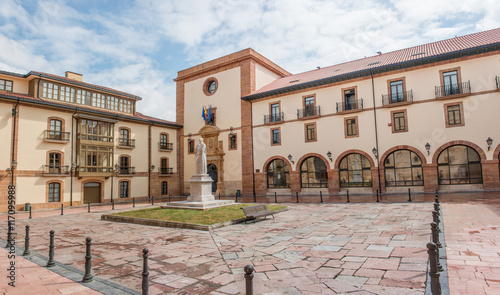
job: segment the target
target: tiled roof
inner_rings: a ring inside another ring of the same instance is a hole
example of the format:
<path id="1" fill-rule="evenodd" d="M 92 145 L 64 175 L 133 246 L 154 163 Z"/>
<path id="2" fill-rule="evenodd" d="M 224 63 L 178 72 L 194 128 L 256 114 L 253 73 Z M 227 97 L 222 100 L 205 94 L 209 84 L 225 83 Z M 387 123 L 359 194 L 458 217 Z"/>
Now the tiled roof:
<path id="1" fill-rule="evenodd" d="M 278 94 L 275 92 L 285 92 L 289 89 L 293 91 L 302 84 L 312 83 L 316 81 L 338 77 L 348 74 L 365 71 L 372 69 L 381 68 L 393 65 L 422 60 L 452 53 L 500 43 L 500 28 L 472 34 L 431 43 L 386 53 L 327 67 L 290 76 L 283 77 L 274 81 L 269 84 L 245 97 L 244 99 L 250 99 Z"/>
<path id="2" fill-rule="evenodd" d="M 0 91 L 0 98 L 5 98 L 15 100 L 20 99 L 18 100 L 37 104 L 50 105 L 55 107 L 59 107 L 64 109 L 79 110 L 97 114 L 117 117 L 117 118 L 133 120 L 144 122 L 154 123 L 171 126 L 171 127 L 178 128 L 182 127 L 182 125 L 169 121 L 148 116 L 147 116 L 137 111 L 135 115 L 104 109 L 98 108 L 90 106 L 71 103 L 56 100 L 39 98 L 23 94 L 15 93 L 4 91 Z"/>
<path id="3" fill-rule="evenodd" d="M 19 77 L 26 78 L 32 75 L 55 80 L 62 82 L 89 88 L 94 89 L 99 91 L 103 91 L 131 98 L 137 100 L 142 100 L 142 98 L 138 96 L 110 88 L 93 84 L 88 83 L 68 78 L 47 73 L 40 72 L 36 71 L 31 71 L 24 75 L 16 73 L 0 70 L 0 74 L 2 74 Z"/>

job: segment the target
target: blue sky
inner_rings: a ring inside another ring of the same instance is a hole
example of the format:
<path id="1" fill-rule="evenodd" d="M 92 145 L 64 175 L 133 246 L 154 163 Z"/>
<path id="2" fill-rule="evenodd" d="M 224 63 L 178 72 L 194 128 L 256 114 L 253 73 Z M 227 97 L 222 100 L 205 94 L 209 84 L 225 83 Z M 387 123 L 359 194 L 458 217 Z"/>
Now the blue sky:
<path id="1" fill-rule="evenodd" d="M 130 1 L 94 0 L 52 1 L 30 0 L 21 1 L 3 0 L 0 6 L 0 69 L 20 73 L 26 73 L 33 70 L 64 76 L 65 70 L 83 74 L 84 81 L 113 88 L 144 97 L 137 107 L 142 113 L 160 118 L 175 121 L 175 84 L 173 80 L 179 71 L 224 55 L 251 47 L 290 72 L 297 73 L 373 55 L 378 51 L 386 52 L 467 34 L 500 27 L 500 3 L 496 0 L 430 0 L 408 1 L 403 0 L 377 1 L 359 0 L 355 1 L 335 0 L 222 0 L 214 1 L 198 0 L 166 1 L 142 0 Z"/>

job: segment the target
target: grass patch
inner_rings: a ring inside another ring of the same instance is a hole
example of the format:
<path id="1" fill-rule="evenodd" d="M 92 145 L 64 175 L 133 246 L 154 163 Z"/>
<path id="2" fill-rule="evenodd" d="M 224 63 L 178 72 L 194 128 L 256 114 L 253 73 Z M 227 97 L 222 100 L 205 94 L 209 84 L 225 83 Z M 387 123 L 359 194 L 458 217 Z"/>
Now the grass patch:
<path id="1" fill-rule="evenodd" d="M 240 204 L 236 205 L 227 206 L 205 210 L 175 209 L 154 208 L 122 212 L 113 214 L 114 215 L 150 219 L 184 223 L 206 225 L 211 225 L 228 221 L 244 218 L 245 216 L 243 212 L 240 208 L 243 207 L 253 206 L 255 204 Z M 275 211 L 287 208 L 287 206 L 281 205 L 267 205 L 269 211 Z"/>

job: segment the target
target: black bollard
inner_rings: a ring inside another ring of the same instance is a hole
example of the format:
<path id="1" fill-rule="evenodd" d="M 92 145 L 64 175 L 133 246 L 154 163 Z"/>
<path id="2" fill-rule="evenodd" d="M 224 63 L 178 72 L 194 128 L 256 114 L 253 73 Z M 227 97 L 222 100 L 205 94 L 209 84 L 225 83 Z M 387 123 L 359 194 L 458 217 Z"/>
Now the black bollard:
<path id="1" fill-rule="evenodd" d="M 29 219 L 32 219 L 32 211 L 30 210 L 32 210 L 30 205 L 29 212 Z"/>
<path id="2" fill-rule="evenodd" d="M 143 268 L 142 277 L 143 275 L 142 284 L 142 293 L 143 295 L 147 295 L 149 291 L 149 283 L 148 279 L 149 275 L 148 266 L 148 253 L 150 251 L 146 248 L 144 248 L 143 251 Z"/>
<path id="3" fill-rule="evenodd" d="M 255 191 L 253 195 L 254 199 L 254 203 L 258 202 L 257 201 Z"/>
<path id="4" fill-rule="evenodd" d="M 221 200 L 221 193 L 219 193 L 219 200 Z"/>
<path id="5" fill-rule="evenodd" d="M 251 265 L 246 265 L 244 268 L 245 275 L 244 275 L 246 283 L 246 295 L 253 295 L 253 283 L 252 281 L 254 277 L 253 271 L 254 273 L 254 267 Z"/>
<path id="6" fill-rule="evenodd" d="M 133 208 L 135 208 L 135 198 L 133 198 Z"/>
<path id="7" fill-rule="evenodd" d="M 440 262 L 439 259 L 439 248 L 443 247 L 439 240 L 439 234 L 438 232 L 437 223 L 433 222 L 429 225 L 431 225 L 432 236 L 432 242 L 437 246 L 436 250 L 436 254 L 438 258 L 437 263 L 438 272 L 439 271 L 443 271 L 443 267 Z"/>
<path id="8" fill-rule="evenodd" d="M 434 210 L 432 213 L 433 217 L 433 222 L 434 222 L 439 226 L 440 221 L 439 218 L 439 214 L 438 212 Z M 438 226 L 438 231 L 441 232 L 441 231 Z"/>
<path id="9" fill-rule="evenodd" d="M 85 266 L 85 274 L 82 280 L 83 284 L 84 283 L 93 281 L 93 277 L 91 273 L 91 257 L 92 259 L 91 252 L 91 239 L 92 238 L 88 237 L 86 239 L 86 247 Z"/>
<path id="10" fill-rule="evenodd" d="M 46 267 L 51 267 L 55 266 L 54 257 L 54 236 L 55 232 L 56 231 L 52 230 L 50 232 L 49 252 L 49 259 L 47 264 Z"/>
<path id="11" fill-rule="evenodd" d="M 440 275 L 438 271 L 438 264 L 437 266 L 438 259 L 436 250 L 437 248 L 436 244 L 429 242 L 427 245 L 428 251 L 427 251 L 429 255 L 430 267 L 429 274 L 431 278 L 431 293 L 434 295 L 440 295 L 441 293 Z"/>
<path id="12" fill-rule="evenodd" d="M 435 203 L 439 203 L 438 204 L 440 203 L 439 198 L 438 188 L 437 190 L 436 188 L 435 195 Z"/>
<path id="13" fill-rule="evenodd" d="M 320 191 L 320 202 L 323 203 L 323 200 L 322 191 Z"/>
<path id="14" fill-rule="evenodd" d="M 376 199 L 377 197 L 376 202 L 379 202 L 379 192 L 377 188 L 376 193 Z"/>
<path id="15" fill-rule="evenodd" d="M 347 203 L 350 203 L 349 196 L 349 190 L 347 190 Z"/>
<path id="16" fill-rule="evenodd" d="M 112 210 L 115 210 L 114 205 L 114 200 L 112 199 L 111 198 Z"/>
<path id="17" fill-rule="evenodd" d="M 90 202 L 88 202 L 88 213 L 90 213 Z"/>
<path id="18" fill-rule="evenodd" d="M 7 242 L 5 248 L 9 248 L 11 246 L 12 234 L 12 230 L 11 221 L 7 221 Z"/>
<path id="19" fill-rule="evenodd" d="M 412 202 L 411 195 L 411 191 L 409 187 L 408 189 L 408 198 L 409 196 L 408 202 Z"/>
<path id="20" fill-rule="evenodd" d="M 438 212 L 438 216 L 440 216 L 439 209 L 440 211 L 439 204 L 438 203 L 434 203 L 434 210 Z"/>
<path id="21" fill-rule="evenodd" d="M 25 227 L 25 245 L 24 247 L 25 249 L 22 255 L 22 256 L 26 256 L 30 254 L 29 245 L 29 233 L 30 227 L 31 226 L 27 225 Z"/>
<path id="22" fill-rule="evenodd" d="M 63 213 L 63 204 L 61 204 L 61 215 L 65 215 Z"/>
<path id="23" fill-rule="evenodd" d="M 171 201 L 171 196 L 172 195 L 168 194 L 168 199 L 170 203 Z"/>
<path id="24" fill-rule="evenodd" d="M 239 194 L 235 193 L 235 203 L 239 202 L 238 201 L 238 195 Z"/>
<path id="25" fill-rule="evenodd" d="M 277 203 L 277 195 L 276 191 L 274 195 L 275 199 L 275 203 Z"/>
<path id="26" fill-rule="evenodd" d="M 296 192 L 296 203 L 299 203 L 299 199 L 298 192 Z"/>
<path id="27" fill-rule="evenodd" d="M 154 205 L 154 196 L 151 196 L 151 205 Z"/>

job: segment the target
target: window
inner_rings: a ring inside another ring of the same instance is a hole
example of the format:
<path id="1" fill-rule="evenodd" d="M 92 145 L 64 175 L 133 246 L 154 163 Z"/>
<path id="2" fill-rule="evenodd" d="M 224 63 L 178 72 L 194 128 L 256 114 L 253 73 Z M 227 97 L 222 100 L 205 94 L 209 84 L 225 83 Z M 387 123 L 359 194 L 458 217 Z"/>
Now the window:
<path id="1" fill-rule="evenodd" d="M 393 133 L 399 132 L 403 132 L 408 131 L 407 121 L 406 110 L 401 110 L 403 111 L 393 111 L 391 112 L 392 118 L 392 129 Z"/>
<path id="2" fill-rule="evenodd" d="M 77 90 L 76 93 L 76 101 L 78 104 L 91 105 L 91 93 L 87 91 L 83 90 Z"/>
<path id="3" fill-rule="evenodd" d="M 168 182 L 164 181 L 161 184 L 161 195 L 167 195 L 168 193 Z"/>
<path id="4" fill-rule="evenodd" d="M 62 138 L 62 123 L 60 120 L 54 119 L 50 119 L 49 122 L 49 126 L 48 139 L 61 140 Z"/>
<path id="5" fill-rule="evenodd" d="M 357 117 L 353 117 L 351 118 L 345 118 L 345 136 L 346 138 L 351 137 L 355 137 L 359 136 L 358 131 Z"/>
<path id="6" fill-rule="evenodd" d="M 391 103 L 403 102 L 404 100 L 403 80 L 398 80 L 396 81 L 391 81 L 390 84 L 390 95 L 391 99 L 390 103 Z"/>
<path id="7" fill-rule="evenodd" d="M 281 116 L 280 107 L 280 103 L 274 103 L 270 105 L 270 118 L 269 122 L 278 122 L 282 120 Z"/>
<path id="8" fill-rule="evenodd" d="M 60 89 L 60 94 L 61 100 L 68 102 L 75 102 L 75 89 L 68 87 L 61 86 Z"/>
<path id="9" fill-rule="evenodd" d="M 82 119 L 79 125 L 78 130 L 79 135 L 81 140 L 86 140 L 108 142 L 113 142 L 114 132 L 114 127 L 112 123 L 96 121 L 92 120 Z"/>
<path id="10" fill-rule="evenodd" d="M 271 145 L 279 145 L 281 144 L 280 129 L 281 128 L 274 128 L 276 129 L 271 129 Z"/>
<path id="11" fill-rule="evenodd" d="M 51 99 L 59 99 L 59 86 L 55 84 L 46 82 L 43 82 L 42 85 L 42 97 L 48 98 Z"/>
<path id="12" fill-rule="evenodd" d="M 120 128 L 120 132 L 119 145 L 122 146 L 132 146 L 134 145 L 131 139 L 130 138 L 130 129 Z"/>
<path id="13" fill-rule="evenodd" d="M 59 183 L 53 182 L 48 184 L 48 202 L 60 202 L 61 190 L 61 184 Z"/>
<path id="14" fill-rule="evenodd" d="M 301 168 L 301 188 L 324 188 L 328 187 L 328 181 L 326 164 L 320 158 L 316 157 L 309 157 L 302 163 Z"/>
<path id="15" fill-rule="evenodd" d="M 168 134 L 166 133 L 161 133 L 160 136 L 160 140 L 159 145 L 160 149 L 165 150 L 172 150 L 173 148 L 173 144 L 169 143 L 168 136 Z"/>
<path id="16" fill-rule="evenodd" d="M 352 153 L 344 157 L 341 161 L 339 166 L 340 174 L 340 187 L 372 187 L 371 166 L 369 160 L 365 156 L 356 153 Z"/>
<path id="17" fill-rule="evenodd" d="M 276 159 L 269 163 L 267 170 L 267 187 L 271 189 L 282 188 L 290 188 L 290 182 L 289 167 L 285 161 L 281 159 Z"/>
<path id="18" fill-rule="evenodd" d="M 169 167 L 169 159 L 167 158 L 161 158 L 160 170 L 160 174 L 170 174 L 172 169 L 170 168 Z"/>
<path id="19" fill-rule="evenodd" d="M 105 96 L 98 93 L 93 93 L 92 98 L 92 106 L 94 106 L 100 108 L 105 108 Z"/>
<path id="20" fill-rule="evenodd" d="M 397 150 L 388 155 L 384 162 L 385 174 L 385 182 L 387 187 L 400 186 L 423 186 L 423 180 L 422 163 L 420 157 L 414 152 L 407 150 Z"/>
<path id="21" fill-rule="evenodd" d="M 195 144 L 194 140 L 190 139 L 189 138 L 187 142 L 188 144 L 188 154 L 193 154 L 194 152 L 195 147 L 193 146 L 195 145 L 194 142 Z"/>
<path id="22" fill-rule="evenodd" d="M 237 135 L 235 134 L 230 134 L 228 135 L 229 145 L 229 150 L 236 150 L 237 148 Z"/>
<path id="23" fill-rule="evenodd" d="M 440 185 L 471 184 L 478 184 L 482 183 L 482 173 L 481 160 L 479 154 L 473 149 L 464 145 L 456 145 L 447 148 L 440 153 L 438 157 L 438 180 Z"/>
<path id="24" fill-rule="evenodd" d="M 209 84 L 208 88 L 208 92 L 212 94 L 216 91 L 217 87 L 217 82 L 215 81 L 211 81 Z"/>
<path id="25" fill-rule="evenodd" d="M 211 78 L 206 79 L 203 85 L 203 91 L 205 95 L 210 96 L 214 94 L 217 90 L 219 85 L 217 79 L 213 77 L 209 77 Z"/>
<path id="26" fill-rule="evenodd" d="M 304 97 L 304 117 L 312 116 L 316 115 L 315 112 L 315 96 L 307 96 L 309 97 Z"/>
<path id="27" fill-rule="evenodd" d="M 120 189 L 120 198 L 128 198 L 129 196 L 129 182 L 127 181 L 121 181 L 119 185 Z"/>
<path id="28" fill-rule="evenodd" d="M 130 174 L 131 167 L 130 166 L 130 158 L 127 156 L 121 156 L 119 159 L 119 174 Z"/>
<path id="29" fill-rule="evenodd" d="M 454 127 L 463 126 L 465 125 L 464 118 L 463 108 L 463 104 L 464 103 L 460 102 L 459 103 L 455 103 L 447 104 L 444 105 L 445 111 L 445 123 L 446 127 Z"/>
<path id="30" fill-rule="evenodd" d="M 61 174 L 61 154 L 59 153 L 49 153 L 48 173 L 51 174 Z"/>
<path id="31" fill-rule="evenodd" d="M 459 88 L 458 73 L 456 70 L 452 70 L 454 71 L 443 72 L 442 77 L 443 75 L 443 81 L 444 91 L 445 95 L 449 95 L 458 94 L 459 92 Z"/>
<path id="32" fill-rule="evenodd" d="M 314 124 L 306 124 L 305 126 L 306 140 L 304 141 L 309 142 L 316 141 L 316 123 L 312 123 Z"/>
<path id="33" fill-rule="evenodd" d="M 352 89 L 348 89 L 343 91 L 344 96 L 344 100 L 345 110 L 351 110 L 356 109 L 356 95 L 355 90 L 353 87 Z"/>
<path id="34" fill-rule="evenodd" d="M 0 90 L 3 90 L 11 92 L 13 91 L 13 81 L 6 80 L 0 79 Z"/>

